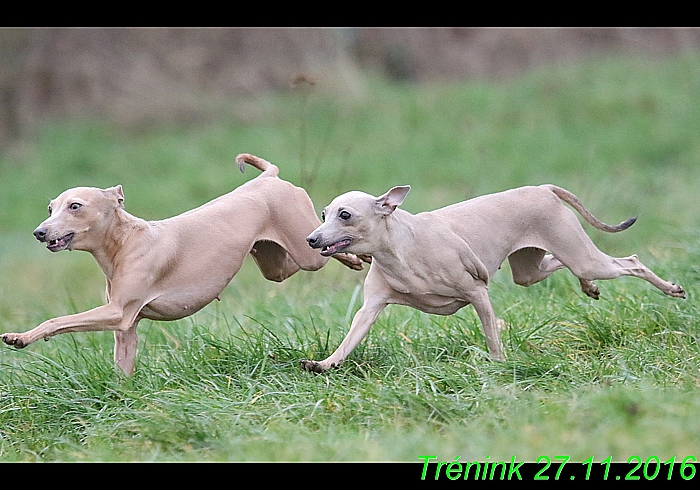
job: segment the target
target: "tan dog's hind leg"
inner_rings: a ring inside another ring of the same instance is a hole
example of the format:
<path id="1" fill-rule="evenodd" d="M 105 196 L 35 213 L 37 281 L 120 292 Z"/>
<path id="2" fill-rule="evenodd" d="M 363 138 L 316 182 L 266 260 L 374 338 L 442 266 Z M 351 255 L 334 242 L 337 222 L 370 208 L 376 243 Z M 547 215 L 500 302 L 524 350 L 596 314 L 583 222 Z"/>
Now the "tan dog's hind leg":
<path id="1" fill-rule="evenodd" d="M 488 289 L 485 287 L 480 287 L 470 293 L 471 302 L 479 317 L 487 343 L 490 355 L 496 360 L 505 360 L 505 352 L 500 337 L 499 323 L 495 316 L 488 294 Z"/>
<path id="2" fill-rule="evenodd" d="M 583 292 L 592 297 L 597 299 L 599 292 L 593 281 L 614 279 L 623 276 L 635 276 L 647 281 L 669 296 L 685 298 L 685 292 L 681 287 L 660 278 L 640 262 L 636 255 L 620 258 L 614 258 L 600 251 L 585 232 L 575 215 L 567 208 L 560 216 L 555 228 L 547 228 L 540 234 L 540 240 L 543 244 L 541 248 L 527 248 L 519 250 L 509 256 L 515 282 L 527 286 L 543 279 L 556 270 L 566 267 L 579 279 Z M 552 255 L 545 255 L 543 249 L 547 250 Z"/>
<path id="3" fill-rule="evenodd" d="M 521 249 L 511 254 L 508 258 L 511 267 L 513 279 L 516 284 L 524 286 L 529 286 L 543 280 L 556 271 L 565 267 L 559 260 L 550 255 L 546 255 L 545 251 L 538 248 L 531 247 Z"/>
<path id="4" fill-rule="evenodd" d="M 658 288 L 667 295 L 674 297 L 685 298 L 685 292 L 681 286 L 662 279 L 640 262 L 637 255 L 634 254 L 628 257 L 613 259 L 614 262 L 615 276 L 610 278 L 618 277 L 622 275 L 626 275 L 638 277 L 647 281 Z"/>
<path id="5" fill-rule="evenodd" d="M 595 287 L 591 282 L 598 279 L 605 280 L 613 279 L 623 276 L 635 276 L 647 281 L 669 296 L 684 298 L 686 294 L 681 287 L 660 278 L 640 262 L 636 255 L 622 258 L 614 258 L 600 251 L 585 232 L 577 218 L 570 211 L 563 214 L 555 230 L 548 230 L 546 241 L 548 242 L 546 248 L 580 280 L 583 290 L 592 292 Z"/>
<path id="6" fill-rule="evenodd" d="M 596 287 L 591 281 L 598 280 L 609 280 L 624 276 L 634 276 L 645 280 L 659 289 L 665 294 L 674 297 L 685 298 L 685 293 L 682 287 L 662 279 L 641 263 L 636 255 L 620 258 L 611 257 L 599 250 L 576 222 L 569 231 L 562 227 L 556 239 L 552 240 L 549 247 L 556 260 L 562 263 L 580 280 L 582 288 L 589 295 L 595 294 Z"/>
<path id="7" fill-rule="evenodd" d="M 264 277 L 269 280 L 277 282 L 281 282 L 295 273 L 301 268 L 284 248 L 275 242 L 263 240 L 255 243 L 250 253 Z"/>
<path id="8" fill-rule="evenodd" d="M 300 188 L 293 188 L 287 198 L 289 202 L 275 209 L 274 222 L 274 233 L 275 237 L 271 239 L 286 251 L 299 268 L 308 271 L 316 271 L 325 265 L 329 259 L 307 245 L 306 238 L 316 228 L 322 224 L 316 214 L 310 199 L 304 190 Z M 363 270 L 363 260 L 351 254 L 339 253 L 332 257 L 350 268 L 356 270 Z"/>
<path id="9" fill-rule="evenodd" d="M 544 250 L 536 248 L 525 248 L 512 253 L 508 258 L 511 268 L 514 282 L 519 285 L 525 286 L 529 286 L 545 279 L 554 272 L 567 267 L 552 255 L 547 254 Z M 579 278 L 580 285 L 581 289 L 585 294 L 594 299 L 599 299 L 600 291 L 593 281 Z"/>
<path id="10" fill-rule="evenodd" d="M 685 298 L 685 292 L 682 287 L 662 279 L 641 263 L 636 255 L 622 258 L 615 258 L 598 251 L 596 255 L 584 263 L 576 261 L 565 264 L 580 281 L 582 290 L 591 296 L 598 294 L 597 288 L 592 281 L 597 279 L 604 280 L 614 279 L 623 276 L 632 276 L 644 279 L 659 289 L 665 294 L 674 297 Z"/>

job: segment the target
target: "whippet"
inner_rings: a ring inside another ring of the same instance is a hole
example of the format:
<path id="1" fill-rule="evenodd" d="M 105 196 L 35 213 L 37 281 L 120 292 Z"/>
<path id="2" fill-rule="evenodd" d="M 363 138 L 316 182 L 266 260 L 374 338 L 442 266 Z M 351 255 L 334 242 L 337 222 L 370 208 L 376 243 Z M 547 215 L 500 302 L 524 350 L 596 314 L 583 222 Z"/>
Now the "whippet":
<path id="1" fill-rule="evenodd" d="M 113 330 L 115 338 L 114 360 L 126 375 L 133 373 L 137 346 L 136 327 L 141 319 L 174 320 L 190 316 L 217 298 L 238 271 L 249 252 L 265 278 L 274 281 L 283 281 L 299 270 L 315 271 L 324 266 L 329 259 L 308 248 L 304 238 L 321 223 L 305 190 L 278 178 L 278 167 L 250 154 L 240 154 L 235 160 L 242 172 L 246 163 L 262 171 L 260 175 L 228 193 L 195 209 L 161 221 L 145 221 L 126 212 L 124 208 L 124 194 L 121 186 L 104 189 L 85 187 L 69 189 L 49 203 L 49 218 L 36 228 L 33 235 L 51 251 L 80 250 L 91 252 L 106 277 L 107 304 L 81 313 L 51 319 L 24 333 L 4 333 L 1 339 L 7 344 L 22 348 L 38 340 L 69 332 Z M 362 270 L 362 261 L 353 255 L 335 256 L 350 268 Z"/>
<path id="2" fill-rule="evenodd" d="M 608 232 L 618 232 L 631 227 L 636 217 L 614 226 L 603 223 L 593 216 L 571 192 L 553 185 L 523 187 L 480 197 L 432 211 L 414 215 L 398 208 L 403 202 L 411 186 L 397 186 L 378 198 L 355 190 L 337 197 L 324 209 L 324 223 L 306 238 L 310 246 L 321 250 L 321 255 L 330 256 L 338 253 L 371 254 L 372 262 L 364 284 L 364 303 L 354 317 L 349 332 L 338 348 L 323 361 L 302 360 L 302 369 L 320 373 L 340 365 L 368 332 L 380 312 L 389 304 L 407 305 L 428 313 L 450 315 L 469 304 L 473 305 L 481 321 L 490 355 L 497 360 L 506 359 L 496 318 L 488 296 L 488 283 L 507 257 L 510 264 L 514 283 L 529 286 L 542 280 L 558 269 L 567 268 L 579 279 L 582 291 L 597 300 L 600 292 L 593 280 L 630 275 L 644 279 L 669 296 L 684 298 L 686 294 L 681 287 L 660 278 L 641 263 L 636 255 L 615 259 L 600 251 L 585 232 L 576 216 L 563 202 L 569 204 L 597 229 Z"/>

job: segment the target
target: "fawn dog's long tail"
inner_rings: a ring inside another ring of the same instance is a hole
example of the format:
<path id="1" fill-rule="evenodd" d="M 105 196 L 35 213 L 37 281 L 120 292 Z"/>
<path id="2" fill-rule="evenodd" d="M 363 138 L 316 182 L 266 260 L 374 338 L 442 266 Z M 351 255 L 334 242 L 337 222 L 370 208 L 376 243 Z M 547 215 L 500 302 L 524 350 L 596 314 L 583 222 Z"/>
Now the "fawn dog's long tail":
<path id="1" fill-rule="evenodd" d="M 635 217 L 630 218 L 616 225 L 610 225 L 603 222 L 596 218 L 591 212 L 586 209 L 576 195 L 560 187 L 550 184 L 545 186 L 551 190 L 558 198 L 570 205 L 577 211 L 578 211 L 585 220 L 599 230 L 612 233 L 619 232 L 625 230 L 634 224 L 637 218 Z"/>
<path id="2" fill-rule="evenodd" d="M 259 177 L 275 177 L 278 175 L 279 171 L 278 167 L 271 163 L 261 158 L 250 154 L 243 153 L 236 156 L 236 162 L 241 172 L 245 172 L 245 165 L 248 164 L 258 169 L 263 172 Z"/>

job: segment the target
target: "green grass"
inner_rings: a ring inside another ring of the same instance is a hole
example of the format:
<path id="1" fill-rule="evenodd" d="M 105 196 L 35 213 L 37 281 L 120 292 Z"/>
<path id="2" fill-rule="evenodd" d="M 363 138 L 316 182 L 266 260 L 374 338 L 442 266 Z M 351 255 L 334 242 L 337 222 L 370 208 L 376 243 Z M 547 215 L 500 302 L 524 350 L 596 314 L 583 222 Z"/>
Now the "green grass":
<path id="1" fill-rule="evenodd" d="M 601 301 L 582 296 L 574 277 L 563 271 L 528 289 L 512 284 L 507 266 L 494 278 L 490 292 L 497 314 L 509 324 L 503 335 L 509 358 L 504 364 L 489 361 L 478 319 L 470 306 L 449 317 L 429 315 L 405 307 L 389 306 L 343 367 L 319 377 L 299 371 L 299 358 L 323 359 L 341 342 L 360 303 L 363 275 L 333 262 L 317 273 L 301 272 L 281 284 L 265 281 L 249 260 L 218 301 L 181 322 L 141 322 L 137 372 L 128 380 L 114 371 L 111 333 L 66 334 L 21 350 L 0 347 L 0 461 L 300 461 L 419 461 L 418 455 L 437 455 L 440 461 L 499 459 L 535 460 L 539 455 L 569 455 L 574 460 L 657 456 L 663 460 L 700 454 L 699 329 L 696 289 L 700 281 L 700 209 L 696 203 L 700 180 L 700 57 L 687 56 L 668 60 L 601 59 L 574 66 L 536 71 L 507 83 L 390 85 L 367 76 L 352 94 L 337 93 L 319 84 L 309 93 L 270 94 L 227 102 L 231 115 L 200 126 L 121 129 L 101 120 L 56 121 L 0 155 L 0 332 L 29 330 L 47 318 L 85 310 L 103 302 L 104 280 L 92 258 L 83 252 L 51 254 L 32 239 L 31 231 L 45 217 L 48 200 L 74 185 L 124 186 L 127 210 L 146 219 L 164 218 L 192 208 L 256 176 L 252 168 L 242 176 L 233 164 L 236 153 L 251 152 L 278 164 L 283 178 L 306 187 L 319 210 L 339 193 L 356 188 L 377 195 L 398 184 L 413 185 L 403 208 L 416 213 L 508 187 L 549 182 L 571 189 L 600 218 L 613 224 L 636 214 L 640 219 L 629 231 L 611 236 L 586 228 L 602 250 L 614 255 L 635 254 L 658 274 L 686 287 L 688 300 L 671 299 L 634 277 L 600 282 Z"/>

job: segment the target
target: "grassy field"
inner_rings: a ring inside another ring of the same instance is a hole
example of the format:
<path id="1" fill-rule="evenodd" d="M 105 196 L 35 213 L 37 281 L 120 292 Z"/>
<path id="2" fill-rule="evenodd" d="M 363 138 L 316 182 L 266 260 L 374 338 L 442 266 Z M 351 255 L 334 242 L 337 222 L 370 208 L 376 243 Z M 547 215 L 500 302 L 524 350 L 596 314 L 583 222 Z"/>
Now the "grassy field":
<path id="1" fill-rule="evenodd" d="M 66 334 L 21 350 L 0 347 L 0 461 L 419 461 L 419 455 L 436 455 L 439 461 L 501 459 L 534 460 L 541 455 L 568 455 L 574 460 L 657 456 L 662 460 L 700 455 L 700 323 L 696 290 L 700 284 L 700 56 L 686 56 L 668 60 L 603 59 L 530 73 L 510 82 L 390 86 L 369 76 L 343 91 L 320 84 L 302 91 L 227 101 L 217 122 L 189 128 L 166 126 L 126 130 L 99 120 L 52 121 L 26 141 L 0 153 L 0 332 L 26 331 L 46 319 L 98 306 L 103 303 L 104 280 L 92 257 L 83 252 L 51 254 L 32 239 L 31 230 L 45 218 L 47 202 L 68 187 L 124 185 L 127 211 L 147 219 L 166 218 L 207 201 L 258 175 L 253 168 L 241 176 L 233 161 L 239 152 L 254 153 L 279 165 L 282 177 L 306 188 L 319 210 L 338 194 L 355 188 L 377 195 L 398 184 L 413 186 L 403 208 L 414 213 L 519 185 L 554 183 L 573 191 L 600 219 L 614 224 L 635 215 L 639 221 L 623 234 L 609 235 L 586 228 L 600 248 L 617 257 L 634 253 L 660 276 L 685 286 L 688 300 L 672 299 L 635 277 L 599 282 L 602 298 L 595 302 L 582 294 L 574 277 L 564 270 L 527 289 L 513 284 L 506 264 L 491 284 L 495 312 L 509 325 L 504 334 L 508 362 L 490 362 L 478 319 L 470 306 L 447 318 L 397 306 L 386 308 L 366 339 L 341 368 L 321 376 L 300 372 L 298 359 L 326 357 L 343 338 L 360 303 L 364 272 L 349 271 L 334 261 L 317 273 L 301 272 L 281 284 L 265 281 L 249 259 L 218 301 L 188 319 L 170 323 L 141 321 L 137 373 L 127 380 L 113 369 L 111 333 Z"/>

